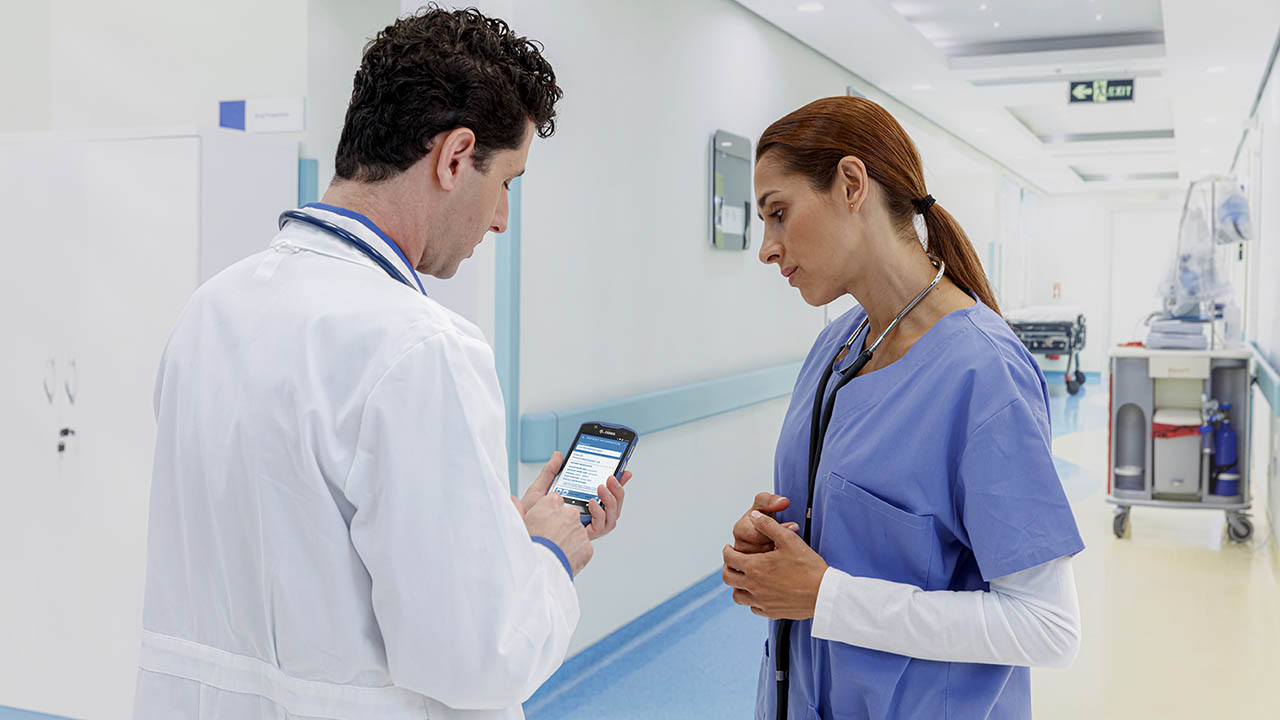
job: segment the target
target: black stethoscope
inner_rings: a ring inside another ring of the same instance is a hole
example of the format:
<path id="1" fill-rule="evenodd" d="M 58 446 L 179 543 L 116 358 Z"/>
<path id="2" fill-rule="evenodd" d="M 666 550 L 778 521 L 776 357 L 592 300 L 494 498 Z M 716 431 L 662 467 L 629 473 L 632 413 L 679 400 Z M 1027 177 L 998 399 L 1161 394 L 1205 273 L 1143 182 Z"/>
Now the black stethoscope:
<path id="1" fill-rule="evenodd" d="M 946 267 L 944 262 L 930 258 L 938 272 L 932 282 L 902 310 L 869 347 L 865 348 L 850 366 L 843 371 L 834 389 L 827 395 L 826 390 L 838 364 L 846 358 L 856 339 L 869 324 L 869 317 L 864 319 L 838 351 L 823 373 L 814 395 L 809 453 L 807 498 L 802 537 L 807 546 L 810 542 L 811 520 L 816 480 L 826 434 L 831 421 L 835 402 L 839 391 L 856 377 L 872 358 L 874 352 L 907 314 L 919 304 L 942 280 Z M 775 644 L 777 696 L 777 720 L 786 720 L 788 706 L 791 620 L 780 620 Z"/>
<path id="2" fill-rule="evenodd" d="M 414 273 L 414 279 L 417 285 L 412 284 L 396 266 L 361 238 L 342 227 L 323 219 L 308 214 L 299 210 L 288 210 L 280 214 L 278 221 L 281 229 L 290 221 L 299 221 L 316 227 L 341 239 L 381 267 L 388 275 L 412 289 L 416 289 L 425 295 L 425 289 Z"/>

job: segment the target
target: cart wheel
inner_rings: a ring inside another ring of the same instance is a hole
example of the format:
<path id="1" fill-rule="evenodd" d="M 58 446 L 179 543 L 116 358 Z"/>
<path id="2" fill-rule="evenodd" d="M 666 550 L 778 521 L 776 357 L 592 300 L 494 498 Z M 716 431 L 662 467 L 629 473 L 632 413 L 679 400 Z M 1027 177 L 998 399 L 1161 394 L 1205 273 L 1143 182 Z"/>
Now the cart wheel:
<path id="1" fill-rule="evenodd" d="M 1129 514 L 1128 508 L 1121 508 L 1116 511 L 1113 521 L 1113 532 L 1117 538 L 1123 538 L 1128 528 Z"/>
<path id="2" fill-rule="evenodd" d="M 1067 389 L 1070 395 L 1075 395 L 1079 392 L 1080 388 L 1080 382 L 1073 378 L 1066 381 Z"/>
<path id="3" fill-rule="evenodd" d="M 1253 530 L 1253 526 L 1251 521 L 1247 516 L 1241 515 L 1232 515 L 1228 517 L 1228 523 L 1227 528 L 1228 536 L 1232 542 L 1241 543 L 1245 542 L 1251 537 Z"/>
<path id="4" fill-rule="evenodd" d="M 1085 385 L 1087 380 L 1085 373 L 1083 371 L 1077 370 L 1075 373 L 1075 378 L 1078 384 L 1081 386 Z"/>

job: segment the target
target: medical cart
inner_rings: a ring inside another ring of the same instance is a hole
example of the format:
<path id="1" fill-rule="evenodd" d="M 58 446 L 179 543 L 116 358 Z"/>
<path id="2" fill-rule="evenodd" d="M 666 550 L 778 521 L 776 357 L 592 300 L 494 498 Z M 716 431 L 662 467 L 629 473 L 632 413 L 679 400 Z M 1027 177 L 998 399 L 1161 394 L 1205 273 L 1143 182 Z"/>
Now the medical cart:
<path id="1" fill-rule="evenodd" d="M 1112 530 L 1118 538 L 1125 536 L 1132 506 L 1218 510 L 1225 512 L 1229 539 L 1244 543 L 1254 532 L 1247 512 L 1251 507 L 1249 459 L 1250 445 L 1250 391 L 1254 370 L 1250 350 L 1156 350 L 1138 347 L 1116 347 L 1110 353 L 1111 390 L 1110 395 L 1108 502 L 1116 506 Z M 1235 466 L 1223 467 L 1216 460 L 1228 458 L 1229 453 L 1214 446 L 1215 433 L 1222 433 L 1224 417 L 1234 434 Z"/>
<path id="2" fill-rule="evenodd" d="M 1074 396 L 1085 382 L 1085 373 L 1080 369 L 1079 352 L 1085 348 L 1086 332 L 1086 318 L 1076 307 L 1060 305 L 1034 306 L 1007 312 L 1005 318 L 1015 333 L 1029 351 L 1055 360 L 1065 354 L 1067 362 L 1064 378 L 1069 393 Z"/>

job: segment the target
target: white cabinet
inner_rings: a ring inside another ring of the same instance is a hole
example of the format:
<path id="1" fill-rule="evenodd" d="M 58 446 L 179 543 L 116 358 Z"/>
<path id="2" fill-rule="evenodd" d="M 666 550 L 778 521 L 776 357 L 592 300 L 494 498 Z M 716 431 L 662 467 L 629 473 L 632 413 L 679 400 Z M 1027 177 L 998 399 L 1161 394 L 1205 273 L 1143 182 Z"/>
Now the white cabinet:
<path id="1" fill-rule="evenodd" d="M 277 213 L 295 204 L 297 195 L 297 143 L 286 138 L 224 131 L 179 130 L 74 136 L 52 134 L 0 137 L 0 205 L 5 259 L 0 265 L 0 388 L 0 455 L 4 461 L 0 475 L 0 579 L 0 704 L 76 718 L 130 718 L 138 649 L 145 565 L 147 509 L 155 431 L 152 406 L 155 373 L 165 341 L 187 299 L 198 284 L 240 258 L 264 248 L 275 231 Z"/>

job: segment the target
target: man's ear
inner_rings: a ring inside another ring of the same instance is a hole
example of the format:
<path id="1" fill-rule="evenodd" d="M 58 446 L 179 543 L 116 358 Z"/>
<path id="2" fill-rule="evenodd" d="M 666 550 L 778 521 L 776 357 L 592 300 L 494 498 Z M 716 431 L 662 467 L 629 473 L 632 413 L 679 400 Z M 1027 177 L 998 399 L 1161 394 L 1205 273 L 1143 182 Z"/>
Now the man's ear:
<path id="1" fill-rule="evenodd" d="M 474 161 L 474 154 L 476 146 L 476 138 L 474 132 L 467 128 L 461 127 L 440 135 L 437 139 L 438 154 L 436 162 L 436 174 L 443 190 L 453 190 L 463 168 Z"/>

